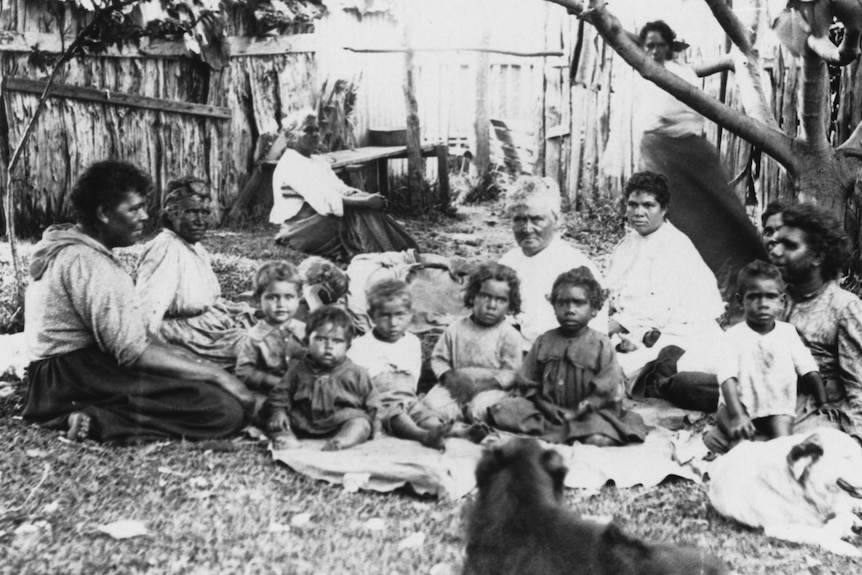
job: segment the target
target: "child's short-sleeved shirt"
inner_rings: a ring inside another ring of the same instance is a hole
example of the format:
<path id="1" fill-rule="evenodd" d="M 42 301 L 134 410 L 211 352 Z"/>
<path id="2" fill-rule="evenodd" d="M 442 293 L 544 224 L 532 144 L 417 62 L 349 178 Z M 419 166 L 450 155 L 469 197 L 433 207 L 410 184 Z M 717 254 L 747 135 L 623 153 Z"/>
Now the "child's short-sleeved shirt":
<path id="1" fill-rule="evenodd" d="M 370 331 L 353 341 L 347 355 L 357 365 L 366 369 L 378 395 L 379 404 L 377 415 L 384 422 L 394 415 L 407 412 L 417 401 L 416 391 L 422 365 L 421 342 L 413 333 L 406 333 L 396 342 L 379 341 Z"/>
<path id="2" fill-rule="evenodd" d="M 717 374 L 720 384 L 732 377 L 737 377 L 740 400 L 751 419 L 777 415 L 796 415 L 797 377 L 819 370 L 810 352 L 805 346 L 793 325 L 785 322 L 777 321 L 773 330 L 764 335 L 752 330 L 744 321 L 726 330 L 726 344 L 731 355 Z M 719 403 L 726 404 L 723 392 Z"/>
<path id="3" fill-rule="evenodd" d="M 262 320 L 250 329 L 240 344 L 237 356 L 236 375 L 252 389 L 265 389 L 264 383 L 267 375 L 282 377 L 286 373 L 289 360 L 304 357 L 305 349 L 303 342 L 305 335 L 305 323 L 298 320 L 292 319 L 280 325 L 274 325 Z"/>

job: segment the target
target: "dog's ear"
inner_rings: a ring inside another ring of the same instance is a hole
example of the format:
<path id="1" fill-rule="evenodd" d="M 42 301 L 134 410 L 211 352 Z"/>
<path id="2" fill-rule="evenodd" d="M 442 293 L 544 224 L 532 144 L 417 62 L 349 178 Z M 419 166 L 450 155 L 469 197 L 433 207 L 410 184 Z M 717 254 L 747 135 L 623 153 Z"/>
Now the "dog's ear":
<path id="1" fill-rule="evenodd" d="M 824 452 L 823 447 L 820 442 L 820 438 L 816 433 L 806 438 L 803 442 L 793 446 L 787 456 L 788 467 L 791 474 L 797 482 L 803 481 L 809 467 L 821 457 Z"/>
<path id="2" fill-rule="evenodd" d="M 561 498 L 564 488 L 564 480 L 568 470 L 561 455 L 557 451 L 552 449 L 548 449 L 543 452 L 541 456 L 541 461 L 544 468 L 548 474 L 552 479 L 556 496 Z"/>
<path id="3" fill-rule="evenodd" d="M 491 479 L 504 465 L 505 456 L 500 447 L 493 447 L 485 451 L 476 467 L 475 473 L 477 486 L 481 489 L 487 485 Z"/>

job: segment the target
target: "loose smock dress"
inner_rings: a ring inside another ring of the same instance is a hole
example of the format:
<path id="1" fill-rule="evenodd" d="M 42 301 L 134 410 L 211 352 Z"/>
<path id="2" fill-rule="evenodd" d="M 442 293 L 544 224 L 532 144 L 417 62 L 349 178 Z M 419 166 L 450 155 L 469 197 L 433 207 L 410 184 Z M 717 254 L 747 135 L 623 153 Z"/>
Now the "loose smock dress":
<path id="1" fill-rule="evenodd" d="M 221 288 L 212 267 L 209 254 L 200 243 L 190 244 L 171 230 L 165 229 L 147 245 L 139 260 L 136 284 L 151 335 L 155 338 L 186 349 L 194 354 L 223 366 L 232 368 L 236 363 L 238 347 L 248 328 L 253 324 L 253 310 L 249 306 L 230 302 L 221 298 Z"/>
<path id="2" fill-rule="evenodd" d="M 32 360 L 29 370 L 29 385 L 23 411 L 24 418 L 52 428 L 64 428 L 71 412 L 83 412 L 91 418 L 90 436 L 100 441 L 122 443 L 143 440 L 173 438 L 204 439 L 225 436 L 239 429 L 243 423 L 243 410 L 238 400 L 213 384 L 163 377 L 136 370 L 133 366 L 149 344 L 145 318 L 131 278 L 111 252 L 103 245 L 69 224 L 47 229 L 31 259 L 31 282 L 28 288 L 26 307 L 26 332 Z"/>
<path id="3" fill-rule="evenodd" d="M 538 338 L 524 360 L 522 371 L 525 378 L 537 384 L 536 388 L 527 391 L 526 397 L 503 401 L 491 410 L 494 423 L 504 429 L 535 434 L 549 441 L 568 443 L 596 434 L 605 436 L 620 444 L 643 441 L 648 430 L 639 415 L 622 409 L 624 378 L 611 342 L 606 336 L 590 328 L 573 337 L 568 337 L 559 329 L 550 330 Z M 535 397 L 551 404 L 573 410 L 577 409 L 583 401 L 588 400 L 594 407 L 593 411 L 576 420 L 560 423 L 549 420 L 529 401 L 528 397 Z"/>

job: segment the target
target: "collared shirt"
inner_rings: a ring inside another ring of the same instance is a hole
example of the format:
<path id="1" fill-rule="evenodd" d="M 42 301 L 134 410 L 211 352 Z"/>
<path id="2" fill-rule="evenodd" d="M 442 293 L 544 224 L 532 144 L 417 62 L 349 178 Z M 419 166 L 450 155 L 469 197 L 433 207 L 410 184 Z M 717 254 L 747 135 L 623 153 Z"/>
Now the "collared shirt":
<path id="1" fill-rule="evenodd" d="M 262 319 L 250 329 L 240 344 L 237 356 L 236 375 L 252 389 L 265 389 L 269 387 L 266 383 L 268 376 L 284 377 L 290 360 L 305 357 L 305 348 L 303 343 L 305 336 L 305 323 L 295 319 L 291 319 L 280 325 L 272 325 Z"/>
<path id="2" fill-rule="evenodd" d="M 607 287 L 610 291 L 611 306 L 615 311 L 612 317 L 639 340 L 643 333 L 652 329 L 674 335 L 685 335 L 689 327 L 713 321 L 723 313 L 724 306 L 715 277 L 688 237 L 669 222 L 664 222 L 657 230 L 645 237 L 631 229 L 612 253 L 607 275 Z"/>

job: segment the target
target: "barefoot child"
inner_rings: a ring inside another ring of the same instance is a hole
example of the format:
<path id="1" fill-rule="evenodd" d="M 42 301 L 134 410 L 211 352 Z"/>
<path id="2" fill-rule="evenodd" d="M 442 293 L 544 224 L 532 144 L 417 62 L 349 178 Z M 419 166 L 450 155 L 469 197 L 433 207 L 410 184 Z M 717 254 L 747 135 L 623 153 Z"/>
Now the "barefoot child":
<path id="1" fill-rule="evenodd" d="M 524 399 L 516 398 L 504 404 L 515 409 L 505 414 L 500 406 L 492 411 L 495 423 L 506 429 L 538 433 L 548 440 L 563 443 L 579 442 L 601 446 L 620 445 L 645 439 L 646 428 L 639 415 L 623 411 L 624 376 L 609 338 L 587 326 L 589 321 L 594 318 L 604 303 L 605 295 L 600 285 L 586 267 L 580 267 L 559 275 L 553 284 L 550 301 L 560 327 L 546 332 L 536 340 L 524 360 L 522 375 L 529 383 L 525 385 L 525 396 L 532 401 L 532 406 Z M 523 430 L 511 422 L 536 421 L 537 414 L 542 424 L 533 429 Z"/>
<path id="2" fill-rule="evenodd" d="M 366 369 L 378 394 L 379 407 L 376 415 L 386 432 L 400 438 L 418 441 L 427 447 L 442 448 L 445 434 L 449 428 L 424 419 L 416 391 L 422 364 L 421 343 L 415 335 L 406 331 L 412 319 L 412 301 L 409 289 L 405 282 L 397 279 L 385 279 L 372 284 L 366 292 L 369 316 L 373 325 L 373 329 L 353 342 L 348 355 L 356 364 Z M 422 428 L 415 422 L 414 417 L 430 427 Z"/>
<path id="3" fill-rule="evenodd" d="M 461 429 L 475 439 L 474 434 L 485 428 L 488 407 L 508 395 L 514 385 L 522 359 L 522 338 L 515 328 L 505 321 L 507 315 L 519 313 L 521 301 L 517 274 L 512 268 L 496 263 L 484 263 L 470 274 L 465 296 L 465 305 L 472 310 L 471 315 L 451 323 L 435 345 L 431 359 L 431 367 L 440 382 L 432 388 L 423 400 L 423 407 L 435 414 L 434 421 L 462 421 L 466 419 L 477 425 L 471 430 L 462 425 L 456 425 L 454 431 Z"/>
<path id="4" fill-rule="evenodd" d="M 302 360 L 292 362 L 284 378 L 271 392 L 268 402 L 271 413 L 268 424 L 276 449 L 288 449 L 300 447 L 296 434 L 311 436 L 331 436 L 323 450 L 341 450 L 366 441 L 371 435 L 376 395 L 366 371 L 345 356 L 353 335 L 351 319 L 346 311 L 337 306 L 326 305 L 312 312 L 307 321 L 307 354 Z"/>
<path id="5" fill-rule="evenodd" d="M 304 354 L 305 324 L 294 317 L 299 305 L 302 289 L 302 282 L 295 266 L 285 261 L 274 261 L 264 264 L 257 272 L 254 279 L 254 296 L 258 301 L 264 318 L 251 328 L 240 345 L 237 359 L 236 374 L 250 389 L 267 393 L 279 383 L 286 372 L 288 361 L 293 358 L 302 358 Z"/>
<path id="6" fill-rule="evenodd" d="M 825 402 L 825 392 L 816 361 L 801 340 L 793 325 L 777 320 L 784 308 L 785 287 L 779 268 L 761 261 L 754 261 L 741 269 L 737 279 L 738 297 L 743 308 L 744 321 L 729 328 L 726 333 L 729 355 L 718 378 L 722 383 L 718 410 L 716 416 L 717 427 L 707 434 L 706 443 L 715 452 L 725 452 L 742 439 L 753 439 L 756 433 L 764 434 L 768 439 L 792 434 L 797 406 L 797 379 L 801 387 L 813 395 L 815 404 L 819 407 Z"/>

